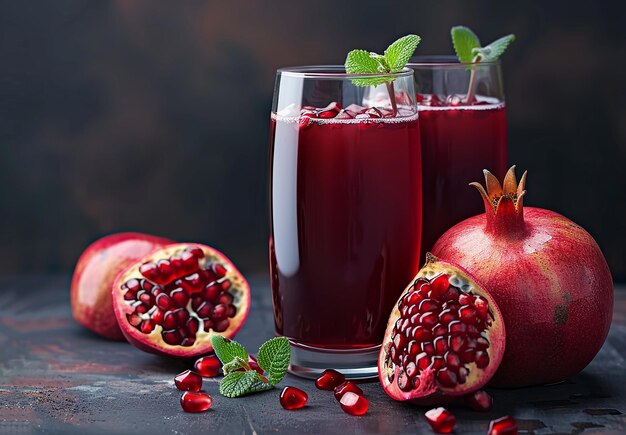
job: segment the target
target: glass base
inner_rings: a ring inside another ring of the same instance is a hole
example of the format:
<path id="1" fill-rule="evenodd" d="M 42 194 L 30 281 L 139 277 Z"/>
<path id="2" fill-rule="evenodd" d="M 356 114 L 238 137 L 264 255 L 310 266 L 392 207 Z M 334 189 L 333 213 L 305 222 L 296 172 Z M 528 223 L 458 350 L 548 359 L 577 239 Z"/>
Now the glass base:
<path id="1" fill-rule="evenodd" d="M 312 347 L 300 344 L 290 340 L 291 345 L 291 363 L 288 370 L 292 374 L 301 377 L 311 379 L 315 379 L 325 370 L 331 368 L 343 373 L 347 379 L 355 380 L 376 378 L 378 375 L 378 369 L 377 367 L 380 345 L 361 349 L 339 350 Z"/>

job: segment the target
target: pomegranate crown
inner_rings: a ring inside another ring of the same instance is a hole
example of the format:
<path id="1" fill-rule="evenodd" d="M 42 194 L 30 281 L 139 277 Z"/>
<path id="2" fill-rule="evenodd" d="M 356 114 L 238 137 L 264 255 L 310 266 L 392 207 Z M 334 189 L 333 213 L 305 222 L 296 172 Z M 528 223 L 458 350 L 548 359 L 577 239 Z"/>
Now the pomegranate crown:
<path id="1" fill-rule="evenodd" d="M 500 206 L 510 200 L 516 212 L 523 210 L 523 197 L 526 193 L 525 186 L 527 172 L 526 170 L 518 184 L 515 174 L 515 164 L 507 171 L 502 186 L 494 175 L 486 169 L 483 170 L 485 179 L 486 190 L 479 182 L 473 182 L 469 184 L 476 188 L 480 193 L 483 198 L 485 205 L 493 209 L 493 212 L 497 214 Z"/>
<path id="2" fill-rule="evenodd" d="M 487 230 L 490 232 L 507 234 L 514 233 L 524 228 L 523 207 L 523 198 L 526 193 L 525 186 L 527 171 L 524 172 L 521 179 L 518 184 L 515 174 L 515 164 L 507 171 L 502 186 L 494 175 L 486 169 L 484 170 L 486 190 L 479 182 L 471 182 L 470 185 L 475 187 L 480 193 L 484 201 L 487 224 Z"/>

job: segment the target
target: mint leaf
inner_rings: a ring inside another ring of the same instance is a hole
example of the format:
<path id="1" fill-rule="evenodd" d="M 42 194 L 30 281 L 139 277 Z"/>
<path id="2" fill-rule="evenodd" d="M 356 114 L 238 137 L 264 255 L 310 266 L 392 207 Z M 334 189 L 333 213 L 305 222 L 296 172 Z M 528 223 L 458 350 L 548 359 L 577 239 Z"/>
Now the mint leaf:
<path id="1" fill-rule="evenodd" d="M 456 26 L 451 29 L 451 35 L 454 49 L 460 62 L 465 63 L 470 63 L 474 62 L 474 55 L 473 50 L 480 47 L 480 42 L 476 34 L 470 29 L 464 26 Z"/>
<path id="2" fill-rule="evenodd" d="M 474 59 L 479 59 L 479 61 L 494 61 L 498 59 L 512 42 L 516 39 L 514 34 L 511 34 L 498 39 L 490 44 L 482 48 L 478 47 L 473 49 L 472 52 Z"/>
<path id="3" fill-rule="evenodd" d="M 378 74 L 384 71 L 384 66 L 376 56 L 381 56 L 366 51 L 357 49 L 349 52 L 345 62 L 345 69 L 348 74 Z M 387 81 L 382 77 L 364 77 L 362 78 L 356 78 L 352 79 L 353 85 L 366 87 L 371 86 L 377 86 Z"/>
<path id="4" fill-rule="evenodd" d="M 223 396 L 231 398 L 242 396 L 251 392 L 251 388 L 256 382 L 261 380 L 258 377 L 258 373 L 252 370 L 229 373 L 221 382 L 219 391 Z"/>
<path id="5" fill-rule="evenodd" d="M 358 49 L 350 51 L 347 56 L 345 63 L 345 69 L 348 74 L 386 74 L 400 72 L 413 54 L 420 41 L 420 37 L 416 35 L 407 35 L 397 40 L 388 47 L 383 55 Z M 394 81 L 394 77 L 364 77 L 352 79 L 353 84 L 357 86 L 377 86 L 386 83 L 390 83 Z"/>
<path id="6" fill-rule="evenodd" d="M 421 39 L 418 35 L 410 34 L 399 39 L 392 43 L 384 52 L 384 58 L 390 71 L 394 73 L 402 71 L 406 64 L 408 62 L 415 51 Z"/>
<path id="7" fill-rule="evenodd" d="M 282 380 L 286 373 L 289 364 L 290 356 L 290 347 L 288 339 L 284 337 L 275 337 L 264 343 L 259 349 L 257 361 L 260 367 L 264 369 L 268 373 L 268 377 L 270 384 L 275 385 Z"/>
<path id="8" fill-rule="evenodd" d="M 250 370 L 248 363 L 248 361 L 243 359 L 236 355 L 233 360 L 223 365 L 222 370 L 225 376 L 231 373 L 242 369 L 246 370 Z"/>
<path id="9" fill-rule="evenodd" d="M 222 363 L 224 365 L 229 363 L 237 357 L 247 361 L 248 357 L 248 354 L 246 350 L 241 344 L 217 334 L 213 334 L 210 338 L 215 353 Z"/>

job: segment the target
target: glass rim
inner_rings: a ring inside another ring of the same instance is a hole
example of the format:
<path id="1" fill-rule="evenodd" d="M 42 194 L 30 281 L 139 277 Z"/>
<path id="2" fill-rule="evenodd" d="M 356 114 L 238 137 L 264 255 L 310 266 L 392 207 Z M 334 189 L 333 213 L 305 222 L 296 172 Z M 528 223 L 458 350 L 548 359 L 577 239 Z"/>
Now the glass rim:
<path id="1" fill-rule="evenodd" d="M 412 68 L 465 68 L 469 66 L 480 67 L 496 66 L 500 64 L 500 60 L 498 59 L 494 61 L 483 61 L 475 63 L 467 62 L 460 62 L 455 55 L 418 55 L 410 58 L 409 62 L 407 63 L 407 67 Z"/>
<path id="2" fill-rule="evenodd" d="M 402 77 L 409 77 L 413 75 L 413 70 L 405 66 L 402 71 L 395 73 L 356 74 L 345 73 L 345 65 L 310 65 L 306 66 L 284 67 L 277 69 L 277 74 L 292 77 L 322 79 L 345 79 L 364 78 L 387 77 L 399 78 Z"/>

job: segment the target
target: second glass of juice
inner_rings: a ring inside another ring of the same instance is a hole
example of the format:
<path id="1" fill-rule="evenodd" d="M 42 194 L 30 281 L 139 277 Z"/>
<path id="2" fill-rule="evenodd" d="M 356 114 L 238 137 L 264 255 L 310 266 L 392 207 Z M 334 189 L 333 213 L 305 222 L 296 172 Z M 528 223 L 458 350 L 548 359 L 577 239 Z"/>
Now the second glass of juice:
<path id="1" fill-rule="evenodd" d="M 326 368 L 338 369 L 349 378 L 377 377 L 376 361 L 389 314 L 401 292 L 418 271 L 421 230 L 421 159 L 419 130 L 412 71 L 408 69 L 400 73 L 381 76 L 388 84 L 365 87 L 355 85 L 354 80 L 365 77 L 346 74 L 343 67 L 282 68 L 277 74 L 272 113 L 269 161 L 270 171 L 270 263 L 276 333 L 288 337 L 292 345 L 291 372 L 304 377 L 315 377 Z"/>
<path id="2" fill-rule="evenodd" d="M 483 169 L 488 169 L 502 180 L 507 169 L 507 148 L 505 106 L 500 65 L 499 61 L 470 64 L 461 64 L 455 57 L 449 56 L 418 57 L 407 65 L 414 70 L 421 132 L 423 175 L 423 204 L 424 210 L 421 260 L 443 233 L 457 223 L 469 217 L 484 212 L 484 205 L 476 191 L 467 184 L 478 180 Z"/>

